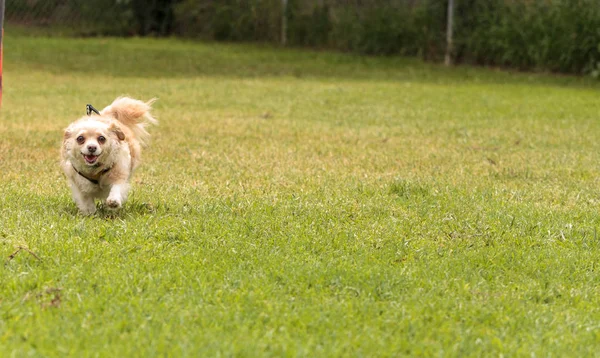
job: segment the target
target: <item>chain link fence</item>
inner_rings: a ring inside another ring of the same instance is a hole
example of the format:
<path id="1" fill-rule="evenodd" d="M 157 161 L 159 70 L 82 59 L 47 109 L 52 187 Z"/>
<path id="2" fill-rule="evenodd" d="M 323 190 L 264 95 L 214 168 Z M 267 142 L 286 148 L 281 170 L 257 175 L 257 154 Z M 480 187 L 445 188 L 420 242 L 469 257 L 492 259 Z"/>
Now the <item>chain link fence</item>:
<path id="1" fill-rule="evenodd" d="M 79 24 L 83 17 L 80 11 L 74 11 L 72 1 L 66 0 L 43 1 L 39 0 L 6 0 L 5 4 L 6 8 L 6 20 L 9 22 L 26 25 L 46 26 L 63 23 L 72 25 Z"/>
<path id="2" fill-rule="evenodd" d="M 172 7 L 176 1 L 170 0 L 151 0 L 147 1 L 139 0 L 6 0 L 5 20 L 9 24 L 36 27 L 43 27 L 53 30 L 67 30 L 74 35 L 86 36 L 109 35 L 115 36 L 150 35 L 168 35 L 172 32 L 170 27 L 173 23 L 172 14 Z"/>
<path id="3" fill-rule="evenodd" d="M 595 0 L 331 0 L 6 0 L 6 23 L 27 26 L 41 26 L 50 29 L 68 29 L 73 35 L 88 36 L 106 35 L 117 36 L 178 36 L 222 41 L 258 41 L 316 48 L 324 48 L 365 54 L 417 56 L 426 60 L 441 61 L 447 56 L 457 62 L 571 73 L 600 73 L 600 1 Z M 447 6 L 454 2 L 454 27 L 447 27 L 450 13 Z M 448 40 L 453 42 L 452 52 L 446 53 Z M 448 33 L 454 33 L 453 38 L 446 38 Z"/>
<path id="4" fill-rule="evenodd" d="M 435 25 L 435 31 L 443 39 L 445 28 L 445 0 L 440 0 L 6 0 L 6 18 L 8 23 L 30 26 L 40 26 L 72 29 L 77 35 L 146 35 L 162 36 L 173 35 L 220 40 L 286 42 L 293 45 L 328 46 L 338 42 L 346 42 L 349 46 L 352 39 L 338 40 L 342 34 L 353 35 L 364 26 L 373 26 L 372 33 L 379 36 L 398 37 L 398 31 L 404 31 L 406 35 L 410 35 L 405 28 L 416 25 Z M 379 29 L 372 25 L 382 20 Z M 432 14 L 432 21 L 423 21 Z M 388 16 L 394 14 L 395 19 Z"/>

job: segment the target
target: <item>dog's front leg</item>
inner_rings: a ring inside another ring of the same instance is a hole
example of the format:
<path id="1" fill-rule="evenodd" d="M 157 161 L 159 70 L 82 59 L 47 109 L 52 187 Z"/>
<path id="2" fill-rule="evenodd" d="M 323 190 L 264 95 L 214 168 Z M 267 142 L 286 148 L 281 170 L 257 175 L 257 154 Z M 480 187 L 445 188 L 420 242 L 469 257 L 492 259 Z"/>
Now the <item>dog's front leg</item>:
<path id="1" fill-rule="evenodd" d="M 79 190 L 79 188 L 73 183 L 71 183 L 72 196 L 74 201 L 82 214 L 86 215 L 90 215 L 95 213 L 96 209 L 93 196 L 87 195 Z"/>
<path id="2" fill-rule="evenodd" d="M 117 209 L 121 207 L 126 201 L 129 189 L 129 184 L 125 183 L 120 183 L 116 184 L 113 184 L 106 200 L 106 204 L 108 208 L 113 209 Z"/>

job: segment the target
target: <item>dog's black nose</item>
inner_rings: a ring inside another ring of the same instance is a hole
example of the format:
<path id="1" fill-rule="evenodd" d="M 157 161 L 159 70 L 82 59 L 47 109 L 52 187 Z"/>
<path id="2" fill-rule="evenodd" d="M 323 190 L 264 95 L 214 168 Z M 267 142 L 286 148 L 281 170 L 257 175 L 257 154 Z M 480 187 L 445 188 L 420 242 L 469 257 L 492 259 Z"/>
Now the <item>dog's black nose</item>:
<path id="1" fill-rule="evenodd" d="M 92 145 L 88 146 L 87 148 L 90 153 L 94 153 L 96 151 L 97 147 Z"/>

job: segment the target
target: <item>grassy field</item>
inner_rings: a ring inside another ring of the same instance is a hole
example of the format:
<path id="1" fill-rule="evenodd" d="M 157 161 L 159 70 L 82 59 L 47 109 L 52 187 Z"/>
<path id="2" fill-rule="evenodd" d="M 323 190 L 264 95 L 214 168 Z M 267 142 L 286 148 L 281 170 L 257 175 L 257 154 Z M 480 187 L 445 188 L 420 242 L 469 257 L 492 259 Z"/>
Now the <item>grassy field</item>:
<path id="1" fill-rule="evenodd" d="M 244 45 L 211 44 L 149 39 L 72 39 L 31 37 L 7 32 L 5 43 L 4 97 L 0 117 L 0 350 L 2 357 L 240 356 L 596 356 L 600 348 L 600 162 L 600 87 L 589 80 L 466 68 L 447 69 L 406 59 L 361 57 Z M 154 112 L 161 124 L 151 130 L 154 140 L 134 178 L 132 197 L 117 215 L 102 209 L 92 217 L 79 216 L 57 162 L 64 127 L 84 113 L 86 102 L 101 108 L 123 93 L 140 99 L 159 98 Z"/>

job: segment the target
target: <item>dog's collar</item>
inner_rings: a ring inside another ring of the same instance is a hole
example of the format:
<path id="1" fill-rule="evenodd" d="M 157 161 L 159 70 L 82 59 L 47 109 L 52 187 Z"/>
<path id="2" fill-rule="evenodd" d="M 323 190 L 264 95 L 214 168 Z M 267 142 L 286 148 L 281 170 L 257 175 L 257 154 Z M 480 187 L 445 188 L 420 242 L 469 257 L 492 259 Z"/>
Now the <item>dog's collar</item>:
<path id="1" fill-rule="evenodd" d="M 76 169 L 74 165 L 72 164 L 73 169 L 81 176 L 86 179 L 92 183 L 96 185 L 99 185 L 99 180 L 97 179 L 90 178 L 82 173 Z M 98 175 L 99 178 L 103 175 L 105 174 L 112 169 L 112 167 L 108 167 L 110 168 L 103 169 Z"/>

